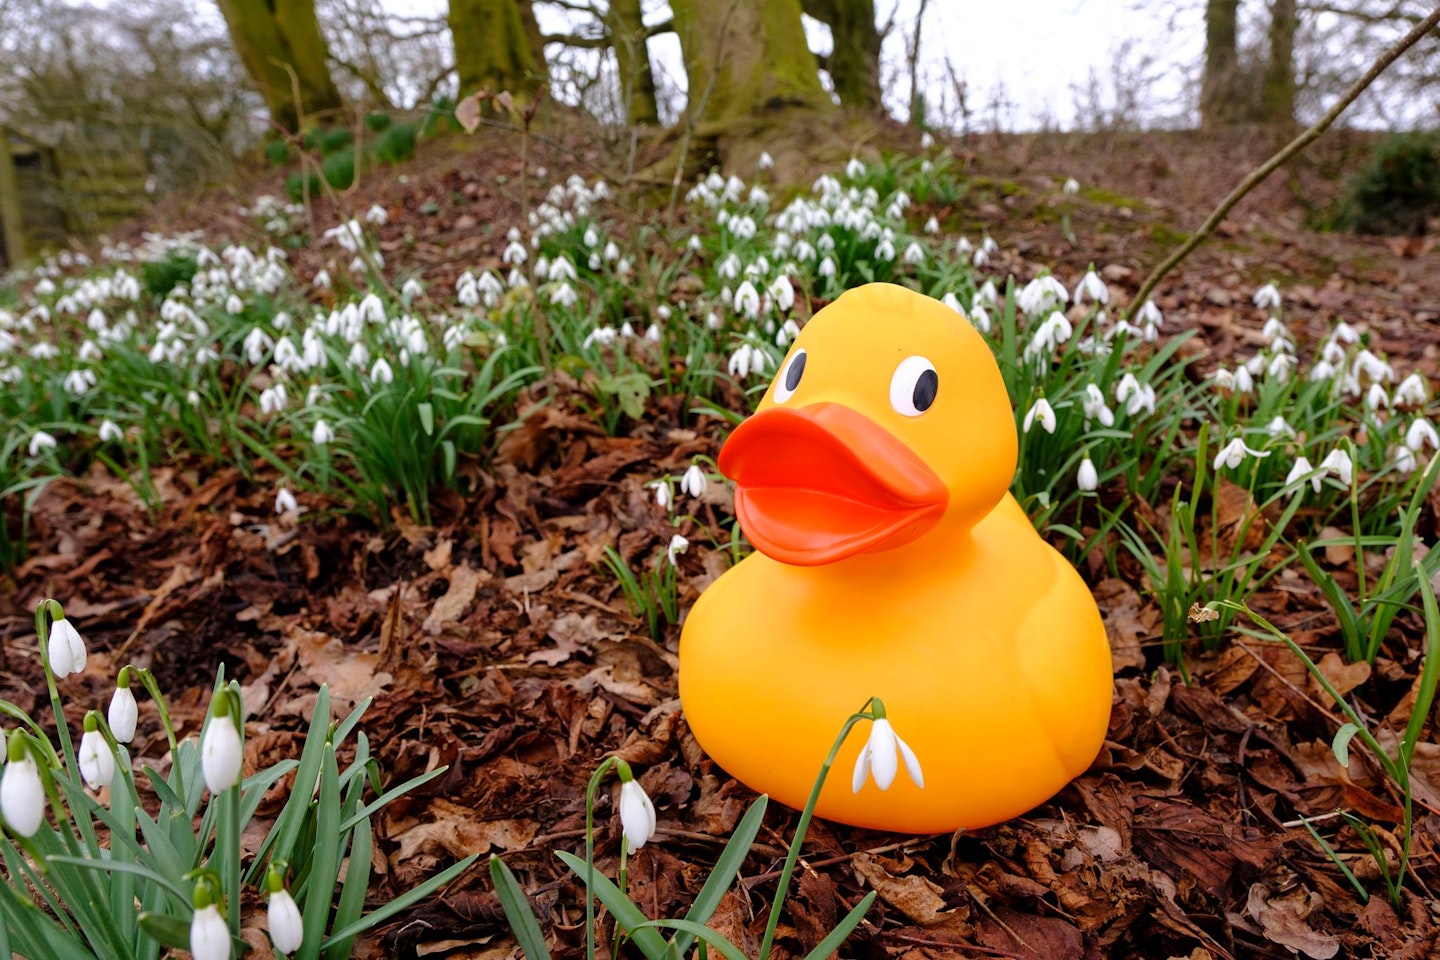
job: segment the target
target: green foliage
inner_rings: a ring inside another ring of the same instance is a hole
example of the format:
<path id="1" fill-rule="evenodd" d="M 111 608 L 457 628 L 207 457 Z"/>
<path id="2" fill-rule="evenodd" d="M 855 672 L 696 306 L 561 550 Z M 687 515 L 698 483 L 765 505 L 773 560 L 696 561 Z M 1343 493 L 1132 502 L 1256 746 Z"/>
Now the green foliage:
<path id="1" fill-rule="evenodd" d="M 173 252 L 163 259 L 142 264 L 141 277 L 144 286 L 150 294 L 158 299 L 163 298 L 181 284 L 189 284 L 198 270 L 198 262 L 193 254 L 186 252 Z"/>
<path id="2" fill-rule="evenodd" d="M 375 158 L 389 164 L 397 164 L 412 158 L 416 145 L 418 130 L 414 124 L 406 123 L 397 123 L 387 127 L 374 146 Z"/>
<path id="3" fill-rule="evenodd" d="M 356 153 L 353 147 L 348 147 L 338 152 L 332 153 L 325 157 L 320 169 L 321 175 L 326 183 L 333 189 L 344 190 L 353 184 L 356 174 Z"/>
<path id="4" fill-rule="evenodd" d="M 1342 207 L 1342 222 L 1360 232 L 1384 234 L 1416 234 L 1424 232 L 1426 218 L 1440 213 L 1440 140 L 1432 133 L 1413 132 L 1390 135 L 1380 142 L 1369 165 L 1352 179 Z"/>
<path id="5" fill-rule="evenodd" d="M 285 182 L 287 195 L 293 200 L 297 202 L 304 200 L 307 194 L 311 200 L 321 195 L 321 187 L 320 174 L 312 171 L 302 175 L 298 172 L 288 175 Z"/>
<path id="6" fill-rule="evenodd" d="M 391 125 L 392 119 L 389 114 L 380 112 L 368 114 L 365 118 L 366 127 L 372 132 L 380 132 L 386 129 Z"/>
<path id="7" fill-rule="evenodd" d="M 293 155 L 289 143 L 282 139 L 271 139 L 264 146 L 264 157 L 271 167 L 283 166 Z"/>
<path id="8" fill-rule="evenodd" d="M 437 97 L 427 110 L 421 125 L 420 135 L 427 138 L 439 134 L 461 132 L 462 128 L 455 116 L 455 101 L 448 96 L 442 95 Z"/>
<path id="9" fill-rule="evenodd" d="M 355 135 L 348 127 L 336 126 L 316 131 L 314 138 L 314 145 L 321 152 L 322 156 L 328 157 L 339 153 L 353 146 L 355 139 Z"/>

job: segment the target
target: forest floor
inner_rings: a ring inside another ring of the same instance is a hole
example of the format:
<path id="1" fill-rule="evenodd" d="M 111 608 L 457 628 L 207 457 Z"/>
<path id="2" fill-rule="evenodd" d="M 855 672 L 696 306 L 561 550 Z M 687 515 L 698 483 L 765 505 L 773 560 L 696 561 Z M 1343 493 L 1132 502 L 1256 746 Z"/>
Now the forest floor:
<path id="1" fill-rule="evenodd" d="M 480 473 L 480 497 L 440 499 L 432 528 L 397 519 L 389 530 L 320 510 L 291 527 L 275 518 L 272 489 L 199 462 L 156 471 L 164 511 L 156 523 L 124 485 L 102 474 L 51 483 L 36 502 L 32 556 L 0 585 L 0 695 L 34 712 L 45 700 L 30 615 L 40 597 L 59 597 L 90 643 L 91 666 L 61 684 L 67 697 L 102 707 L 122 663 L 144 663 L 158 675 L 181 733 L 198 731 L 218 662 L 245 686 L 248 768 L 295 754 L 320 683 L 328 683 L 340 706 L 374 697 L 363 727 L 392 782 L 447 764 L 445 776 L 387 810 L 377 826 L 376 902 L 469 853 L 500 852 L 531 895 L 554 949 L 574 956 L 584 949 L 581 889 L 553 853 L 582 847 L 586 778 L 611 753 L 635 763 L 658 810 L 659 834 L 628 863 L 631 894 L 655 916 L 681 915 L 754 794 L 708 760 L 689 732 L 677 699 L 677 626 L 656 644 L 600 561 L 607 545 L 632 558 L 661 549 L 673 531 L 645 483 L 719 451 L 727 426 L 717 418 L 682 427 L 681 411 L 657 398 L 644 421 L 613 437 L 564 403 L 537 407 Z M 1112 577 L 1099 557 L 1084 565 L 1114 646 L 1116 677 L 1108 740 L 1092 768 L 1044 806 L 994 828 L 934 836 L 901 836 L 814 822 L 777 944 L 786 956 L 805 953 L 870 889 L 880 900 L 841 953 L 861 957 L 1431 957 L 1439 951 L 1440 744 L 1423 737 L 1412 776 L 1418 811 L 1412 876 L 1397 912 L 1380 892 L 1363 905 L 1299 820 L 1347 807 L 1385 824 L 1398 822 L 1397 797 L 1371 762 L 1340 768 L 1329 748 L 1339 714 L 1288 650 L 1244 639 L 1188 650 L 1189 682 L 1162 664 L 1159 612 L 1133 562 Z M 1244 152 L 1195 140 L 954 145 L 974 183 L 957 216 L 998 240 L 1004 268 L 1026 280 L 1044 266 L 1070 275 L 1093 263 L 1115 289 L 1133 292 L 1153 264 L 1245 170 Z M 1261 282 L 1279 281 L 1304 352 L 1339 318 L 1363 326 L 1392 358 L 1435 379 L 1440 362 L 1440 270 L 1429 244 L 1310 232 L 1284 189 L 1268 188 L 1159 289 L 1168 335 L 1195 328 L 1196 376 L 1263 342 L 1249 296 Z M 496 139 L 449 146 L 362 185 L 356 208 L 378 202 L 392 213 L 379 235 L 387 260 L 423 269 L 428 283 L 449 284 L 463 268 L 498 266 L 506 229 L 522 212 L 502 180 L 516 171 L 516 143 Z M 358 949 L 369 956 L 481 958 L 508 956 L 515 945 L 480 867 Z M 1374 667 L 1324 660 L 1327 674 L 1371 718 L 1405 724 L 1425 632 L 1419 614 L 1406 612 Z M 796 813 L 773 804 L 748 863 L 711 923 L 753 955 Z M 1320 658 L 1338 647 L 1336 621 L 1314 584 L 1287 572 L 1256 593 L 1251 605 Z M 253 234 L 228 194 L 161 209 L 145 227 L 201 226 L 212 236 Z M 683 608 L 725 568 L 725 557 L 697 540 L 679 562 Z M 538 144 L 535 162 L 592 175 L 602 161 L 571 143 Z M 596 849 L 601 870 L 614 876 L 620 831 L 611 800 L 602 794 Z M 1360 881 L 1382 892 L 1376 870 L 1351 835 L 1343 852 Z M 698 513 L 711 523 L 731 512 L 729 491 L 713 483 Z M 137 752 L 164 746 L 156 718 L 143 713 Z M 1055 179 L 1075 176 L 1083 191 L 1063 208 L 1053 201 Z M 1420 524 L 1425 541 L 1439 534 L 1437 497 Z"/>

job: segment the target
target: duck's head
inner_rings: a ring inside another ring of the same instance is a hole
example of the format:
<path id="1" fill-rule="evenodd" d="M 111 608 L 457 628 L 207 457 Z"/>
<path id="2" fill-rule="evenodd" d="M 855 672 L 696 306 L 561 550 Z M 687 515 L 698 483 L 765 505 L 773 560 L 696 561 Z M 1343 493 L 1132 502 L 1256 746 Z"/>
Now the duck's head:
<path id="1" fill-rule="evenodd" d="M 759 551 L 788 565 L 821 565 L 861 554 L 889 550 L 914 541 L 940 525 L 967 530 L 997 504 L 1008 488 L 1016 465 L 1017 443 L 1013 415 L 1000 371 L 980 334 L 962 317 L 938 301 L 896 285 L 873 283 L 849 291 L 815 315 L 794 343 L 755 414 L 735 429 L 718 458 L 721 471 L 736 482 L 735 505 L 744 534 Z"/>

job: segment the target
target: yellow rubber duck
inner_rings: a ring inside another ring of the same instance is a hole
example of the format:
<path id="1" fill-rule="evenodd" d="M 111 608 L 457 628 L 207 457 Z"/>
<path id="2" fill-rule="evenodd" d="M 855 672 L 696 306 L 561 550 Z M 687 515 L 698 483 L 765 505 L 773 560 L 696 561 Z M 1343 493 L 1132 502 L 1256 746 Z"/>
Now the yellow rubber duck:
<path id="1" fill-rule="evenodd" d="M 816 807 L 822 817 L 869 828 L 922 833 L 981 827 L 1017 816 L 1048 799 L 1093 762 L 1107 730 L 1113 680 L 1108 641 L 1095 601 L 1074 568 L 1041 538 L 1008 490 L 1017 460 L 1017 436 L 1005 386 L 989 348 L 968 321 L 937 301 L 897 285 L 874 283 L 848 291 L 814 317 L 795 341 L 755 414 L 734 431 L 718 458 L 721 471 L 736 482 L 735 509 L 744 533 L 757 550 L 704 591 L 685 622 L 680 647 L 680 694 L 685 716 L 700 745 L 728 772 L 754 789 L 800 809 L 843 721 L 874 695 L 883 701 L 895 732 L 913 748 L 923 770 L 923 789 L 901 774 L 885 793 L 870 781 L 855 793 L 849 776 L 869 731 L 863 721 L 847 740 Z"/>

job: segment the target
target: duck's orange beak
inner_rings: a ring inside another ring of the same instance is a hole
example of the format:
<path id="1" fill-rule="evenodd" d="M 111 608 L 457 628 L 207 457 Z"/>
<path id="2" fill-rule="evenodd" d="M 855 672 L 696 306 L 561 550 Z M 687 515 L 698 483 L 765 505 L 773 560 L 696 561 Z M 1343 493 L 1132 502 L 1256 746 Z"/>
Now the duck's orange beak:
<path id="1" fill-rule="evenodd" d="M 891 549 L 915 539 L 931 528 L 945 512 L 949 493 L 941 480 L 917 454 L 878 424 L 845 405 L 826 402 L 798 408 L 771 407 L 742 422 L 724 446 L 718 462 L 722 472 L 736 482 L 735 502 L 738 519 L 747 538 L 760 552 L 783 563 L 806 566 L 821 565 L 863 553 Z"/>

